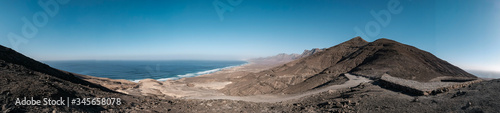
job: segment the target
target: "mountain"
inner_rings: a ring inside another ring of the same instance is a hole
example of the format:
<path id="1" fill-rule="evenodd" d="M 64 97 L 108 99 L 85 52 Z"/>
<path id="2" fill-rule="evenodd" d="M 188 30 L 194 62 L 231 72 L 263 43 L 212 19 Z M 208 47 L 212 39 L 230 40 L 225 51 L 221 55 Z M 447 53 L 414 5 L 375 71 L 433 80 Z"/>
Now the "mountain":
<path id="1" fill-rule="evenodd" d="M 387 39 L 379 39 L 373 42 L 368 42 L 360 37 L 356 37 L 350 40 L 324 50 L 315 54 L 257 73 L 250 74 L 241 78 L 232 84 L 228 85 L 222 90 L 225 94 L 232 95 L 249 95 L 279 93 L 297 93 L 334 84 L 341 84 L 348 79 L 341 74 L 348 73 L 375 78 L 380 78 L 383 74 L 388 74 L 394 77 L 421 82 L 439 81 L 441 79 L 445 79 L 457 77 L 460 78 L 468 78 L 475 79 L 476 77 L 449 63 L 436 57 L 430 53 L 411 46 Z"/>
<path id="2" fill-rule="evenodd" d="M 419 49 L 415 47 L 403 44 L 392 40 L 386 39 L 380 39 L 368 44 L 362 49 L 347 58 L 348 59 L 354 59 L 358 57 L 362 58 L 363 62 L 349 72 L 352 73 L 362 75 L 373 76 L 378 77 L 385 73 L 389 74 L 395 77 L 423 82 L 433 81 L 433 79 L 440 77 L 456 77 L 473 78 L 477 78 L 477 77 L 439 58 L 428 52 Z"/>
<path id="3" fill-rule="evenodd" d="M 318 92 L 312 95 L 274 103 L 263 103 L 224 99 L 211 99 L 207 100 L 189 99 L 172 99 L 153 96 L 134 96 L 115 92 L 98 85 L 81 80 L 76 74 L 59 70 L 53 68 L 0 45 L 0 111 L 5 113 L 14 112 L 144 112 L 269 112 L 494 112 L 499 111 L 500 101 L 497 97 L 500 93 L 500 79 L 490 80 L 464 86 L 457 89 L 451 89 L 439 95 L 425 96 L 409 96 L 393 90 L 380 87 L 380 80 L 366 83 L 362 83 L 356 86 L 332 91 Z M 387 39 L 380 39 L 370 43 L 358 37 L 332 47 L 315 52 L 307 51 L 307 57 L 302 57 L 290 62 L 267 70 L 237 78 L 223 90 L 226 94 L 242 95 L 279 93 L 294 93 L 336 84 L 343 84 L 347 79 L 343 73 L 352 73 L 377 79 L 377 78 L 390 76 L 401 80 L 414 80 L 424 83 L 449 78 L 465 78 L 474 79 L 475 77 L 425 51 Z M 32 97 L 37 100 L 44 98 L 58 99 L 62 97 L 77 98 L 93 98 L 97 97 L 120 98 L 122 105 L 80 105 L 60 106 L 46 105 L 26 106 L 14 104 L 17 98 L 23 99 Z M 280 95 L 264 95 L 263 97 L 275 96 L 280 99 Z M 155 81 L 160 85 L 168 83 Z"/>

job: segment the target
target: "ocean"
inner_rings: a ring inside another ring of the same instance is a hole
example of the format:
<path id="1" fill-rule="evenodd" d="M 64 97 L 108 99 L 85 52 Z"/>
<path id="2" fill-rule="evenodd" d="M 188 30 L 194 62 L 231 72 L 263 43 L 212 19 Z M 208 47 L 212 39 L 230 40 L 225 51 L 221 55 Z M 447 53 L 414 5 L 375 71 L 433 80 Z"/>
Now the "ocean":
<path id="1" fill-rule="evenodd" d="M 248 63 L 244 61 L 206 61 L 184 60 L 158 61 L 93 61 L 43 61 L 43 63 L 47 64 L 55 68 L 71 72 L 80 74 L 114 79 L 124 79 L 136 82 L 140 80 L 149 78 L 154 79 L 161 81 L 172 79 L 178 79 L 188 77 L 193 77 L 205 74 L 216 72 L 226 68 L 230 68 L 235 66 L 239 66 Z"/>

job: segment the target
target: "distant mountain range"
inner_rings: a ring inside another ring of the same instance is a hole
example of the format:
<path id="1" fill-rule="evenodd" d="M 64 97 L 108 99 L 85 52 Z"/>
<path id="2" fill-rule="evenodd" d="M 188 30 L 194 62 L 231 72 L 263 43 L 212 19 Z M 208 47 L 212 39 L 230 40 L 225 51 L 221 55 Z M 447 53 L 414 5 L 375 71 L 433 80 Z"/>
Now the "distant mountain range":
<path id="1" fill-rule="evenodd" d="M 500 72 L 490 71 L 474 70 L 465 70 L 468 72 L 477 76 L 481 78 L 493 79 L 500 78 Z"/>
<path id="2" fill-rule="evenodd" d="M 292 54 L 281 53 L 277 55 L 273 56 L 265 57 L 256 58 L 252 59 L 249 59 L 249 61 L 258 61 L 275 62 L 288 62 L 299 59 L 305 57 L 309 56 L 322 51 L 326 49 L 324 48 L 320 49 L 318 48 L 314 48 L 310 50 L 303 50 L 305 51 L 301 54 L 292 53 Z"/>

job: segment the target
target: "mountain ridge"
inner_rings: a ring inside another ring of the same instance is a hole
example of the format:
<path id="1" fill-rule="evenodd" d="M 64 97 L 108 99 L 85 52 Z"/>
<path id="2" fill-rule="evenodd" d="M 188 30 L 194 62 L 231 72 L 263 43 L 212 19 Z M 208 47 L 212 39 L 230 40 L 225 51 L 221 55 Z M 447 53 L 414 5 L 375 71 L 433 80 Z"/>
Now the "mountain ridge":
<path id="1" fill-rule="evenodd" d="M 263 94 L 284 93 L 288 94 L 301 92 L 328 85 L 336 84 L 340 84 L 346 81 L 346 78 L 341 74 L 346 73 L 351 73 L 376 78 L 380 78 L 383 74 L 387 73 L 395 77 L 423 82 L 436 81 L 436 79 L 440 79 L 448 77 L 478 78 L 449 63 L 436 57 L 430 53 L 409 45 L 403 44 L 393 40 L 383 38 L 372 42 L 368 42 L 360 37 L 356 37 L 326 49 L 322 52 L 305 57 L 258 73 L 251 74 L 242 78 L 237 82 L 230 84 L 222 90 L 225 94 L 232 95 L 252 95 Z"/>

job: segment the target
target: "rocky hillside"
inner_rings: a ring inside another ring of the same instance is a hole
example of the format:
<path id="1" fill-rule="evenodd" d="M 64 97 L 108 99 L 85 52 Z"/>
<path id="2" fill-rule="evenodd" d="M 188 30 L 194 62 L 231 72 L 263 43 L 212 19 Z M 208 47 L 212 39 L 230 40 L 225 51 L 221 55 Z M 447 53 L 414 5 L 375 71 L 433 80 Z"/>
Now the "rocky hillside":
<path id="1" fill-rule="evenodd" d="M 376 78 L 380 77 L 386 73 L 395 77 L 423 82 L 453 77 L 466 78 L 478 78 L 445 61 L 440 59 L 428 52 L 419 49 L 412 46 L 403 44 L 389 39 L 379 39 L 373 42 L 367 42 L 360 37 L 356 37 L 350 40 L 324 50 L 324 51 L 285 64 L 262 72 L 251 74 L 241 78 L 237 81 L 227 86 L 222 91 L 230 95 L 248 95 L 278 93 L 294 93 L 301 92 L 333 84 L 340 84 L 347 80 L 341 74 L 343 73 L 351 73 Z"/>
<path id="2" fill-rule="evenodd" d="M 61 71 L 27 57 L 9 48 L 0 45 L 0 111 L 7 112 L 94 112 L 111 111 L 118 112 L 145 111 L 144 107 L 149 107 L 148 111 L 166 111 L 169 107 L 168 100 L 163 100 L 131 96 L 118 93 L 98 85 L 87 82 L 76 77 L 71 73 Z M 122 103 L 121 105 L 94 105 L 90 106 L 82 105 L 77 106 L 71 105 L 69 107 L 65 105 L 58 106 L 40 105 L 32 105 L 28 106 L 18 105 L 14 105 L 17 99 L 23 100 L 25 96 L 30 100 L 32 96 L 34 100 L 43 100 L 43 98 L 51 99 L 70 98 L 120 98 Z M 162 104 L 162 107 L 157 107 Z M 154 105 L 153 103 L 158 103 Z"/>
<path id="3" fill-rule="evenodd" d="M 360 64 L 349 72 L 361 75 L 379 77 L 383 74 L 386 73 L 395 77 L 412 80 L 423 82 L 427 82 L 436 79 L 442 79 L 446 77 L 463 78 L 477 78 L 477 77 L 443 60 L 438 58 L 432 54 L 428 52 L 419 49 L 415 47 L 403 44 L 392 40 L 386 39 L 379 39 L 367 45 L 358 51 L 349 56 L 346 61 L 352 60 L 356 61 L 356 59 L 362 60 L 361 64 Z"/>

